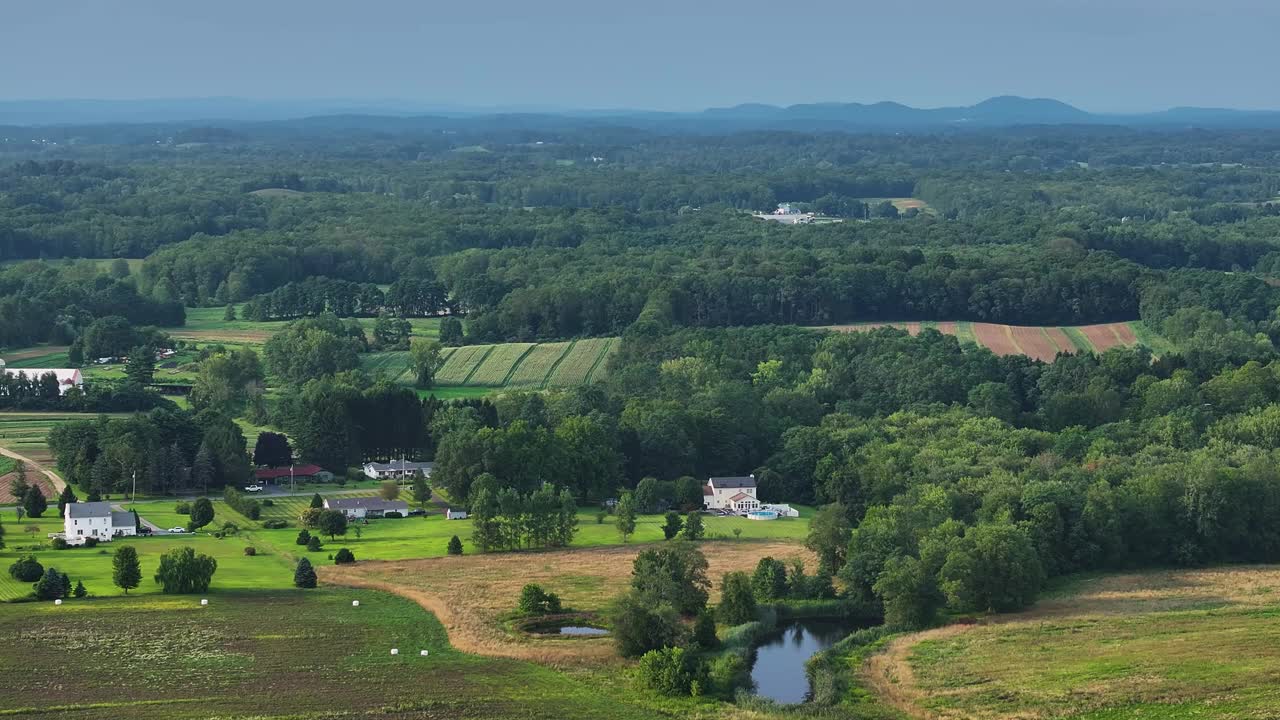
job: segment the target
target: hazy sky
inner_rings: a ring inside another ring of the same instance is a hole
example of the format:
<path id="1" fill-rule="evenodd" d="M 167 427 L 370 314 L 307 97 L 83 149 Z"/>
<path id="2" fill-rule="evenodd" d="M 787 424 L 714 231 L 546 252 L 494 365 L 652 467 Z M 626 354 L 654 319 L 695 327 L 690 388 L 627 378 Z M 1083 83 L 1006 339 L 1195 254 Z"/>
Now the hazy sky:
<path id="1" fill-rule="evenodd" d="M 478 0 L 447 2 L 417 0 L 2 0 L 0 12 L 0 99 L 236 96 L 254 98 L 395 98 L 469 106 L 522 105 L 604 108 L 697 109 L 746 102 L 872 101 L 889 99 L 919 106 L 965 104 L 998 94 L 1055 97 L 1092 111 L 1134 111 L 1185 105 L 1280 109 L 1280 0 L 935 0 L 863 2 L 859 0 Z"/>

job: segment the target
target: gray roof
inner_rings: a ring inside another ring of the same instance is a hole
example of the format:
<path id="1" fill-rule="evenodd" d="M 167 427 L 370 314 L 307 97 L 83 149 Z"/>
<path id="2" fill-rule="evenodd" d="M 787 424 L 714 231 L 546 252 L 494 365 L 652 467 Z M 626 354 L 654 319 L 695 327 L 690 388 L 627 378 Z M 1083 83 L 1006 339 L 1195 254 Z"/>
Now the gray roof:
<path id="1" fill-rule="evenodd" d="M 113 527 L 137 527 L 133 513 L 128 511 L 111 511 L 111 523 Z"/>
<path id="2" fill-rule="evenodd" d="M 325 500 L 328 508 L 340 510 L 363 508 L 369 510 L 391 511 L 395 510 L 404 511 L 408 509 L 408 505 L 406 501 L 394 500 L 390 501 L 375 497 L 358 497 L 354 498 L 337 498 Z"/>
<path id="3" fill-rule="evenodd" d="M 371 462 L 366 464 L 367 467 L 371 467 L 376 471 L 382 472 L 389 471 L 402 471 L 410 472 L 418 470 L 422 470 L 425 474 L 429 474 L 433 468 L 434 462 L 398 461 L 393 461 L 387 463 Z"/>
<path id="4" fill-rule="evenodd" d="M 713 477 L 709 479 L 709 483 L 717 489 L 754 488 L 757 486 L 754 476 L 748 476 L 744 477 Z"/>
<path id="5" fill-rule="evenodd" d="M 71 503 L 67 505 L 67 517 L 74 518 L 102 518 L 112 516 L 111 503 L 103 501 L 104 502 L 83 502 Z M 132 517 L 130 514 L 130 523 L 132 523 Z"/>

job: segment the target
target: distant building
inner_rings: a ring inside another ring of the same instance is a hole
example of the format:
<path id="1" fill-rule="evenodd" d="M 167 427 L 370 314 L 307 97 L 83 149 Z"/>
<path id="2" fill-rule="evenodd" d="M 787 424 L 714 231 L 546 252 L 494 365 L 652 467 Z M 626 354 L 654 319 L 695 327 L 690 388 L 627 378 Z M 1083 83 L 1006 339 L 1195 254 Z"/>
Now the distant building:
<path id="1" fill-rule="evenodd" d="M 447 520 L 454 520 L 467 519 L 468 515 L 466 511 L 461 510 L 447 509 L 445 516 Z"/>
<path id="2" fill-rule="evenodd" d="M 107 543 L 116 537 L 136 535 L 136 522 L 132 512 L 112 510 L 110 502 L 75 502 L 66 505 L 64 511 L 64 538 L 69 545 L 82 545 L 89 537 Z"/>
<path id="3" fill-rule="evenodd" d="M 83 389 L 83 377 L 79 369 L 50 369 L 28 368 L 7 368 L 3 360 L 0 360 L 0 372 L 12 377 L 24 376 L 32 382 L 38 382 L 44 375 L 52 373 L 57 379 L 61 395 L 65 395 L 71 388 Z"/>
<path id="4" fill-rule="evenodd" d="M 328 482 L 334 478 L 333 474 L 314 464 L 305 464 L 289 467 L 261 468 L 255 469 L 255 478 L 260 481 L 266 482 L 294 480 Z"/>
<path id="5" fill-rule="evenodd" d="M 393 500 L 389 501 L 374 497 L 358 497 L 354 498 L 344 498 L 324 499 L 324 508 L 342 511 L 350 519 L 359 519 L 384 517 L 388 512 L 398 512 L 402 516 L 406 516 L 408 512 L 408 505 L 405 501 Z"/>
<path id="6" fill-rule="evenodd" d="M 363 470 L 366 476 L 375 479 L 403 478 L 413 476 L 418 470 L 422 471 L 423 475 L 429 478 L 431 474 L 434 464 L 433 462 L 422 462 L 398 460 L 386 463 L 371 462 L 364 465 Z"/>
<path id="7" fill-rule="evenodd" d="M 760 504 L 756 497 L 757 484 L 754 475 L 743 477 L 711 477 L 703 489 L 704 504 L 708 510 L 724 510 L 734 512 L 747 512 L 759 509 Z"/>

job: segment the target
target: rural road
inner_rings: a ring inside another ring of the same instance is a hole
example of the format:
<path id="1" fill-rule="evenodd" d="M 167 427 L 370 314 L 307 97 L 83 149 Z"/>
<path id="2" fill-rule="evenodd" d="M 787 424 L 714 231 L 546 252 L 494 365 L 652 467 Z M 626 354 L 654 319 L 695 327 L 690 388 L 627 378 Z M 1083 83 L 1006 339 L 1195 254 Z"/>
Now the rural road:
<path id="1" fill-rule="evenodd" d="M 139 513 L 138 518 L 143 525 L 149 528 L 153 534 L 163 534 L 167 532 L 144 517 Z M 112 504 L 111 510 L 123 512 L 127 510 L 120 504 Z"/>
<path id="2" fill-rule="evenodd" d="M 67 484 L 54 472 L 45 468 L 40 464 L 27 457 L 2 447 L 0 447 L 0 454 L 25 463 L 30 467 L 44 474 L 52 483 L 54 487 L 55 493 L 61 493 Z"/>

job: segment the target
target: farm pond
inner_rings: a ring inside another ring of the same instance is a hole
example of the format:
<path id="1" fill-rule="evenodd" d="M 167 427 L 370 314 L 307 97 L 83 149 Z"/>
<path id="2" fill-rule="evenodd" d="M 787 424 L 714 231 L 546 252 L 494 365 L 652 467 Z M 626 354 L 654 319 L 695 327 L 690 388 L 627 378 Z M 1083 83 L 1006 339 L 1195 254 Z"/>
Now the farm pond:
<path id="1" fill-rule="evenodd" d="M 792 704 L 805 702 L 811 698 L 811 687 L 805 668 L 806 662 L 816 653 L 828 648 L 861 626 L 838 620 L 820 619 L 803 619 L 788 622 L 761 639 L 754 649 L 751 676 L 756 694 L 781 703 Z"/>

